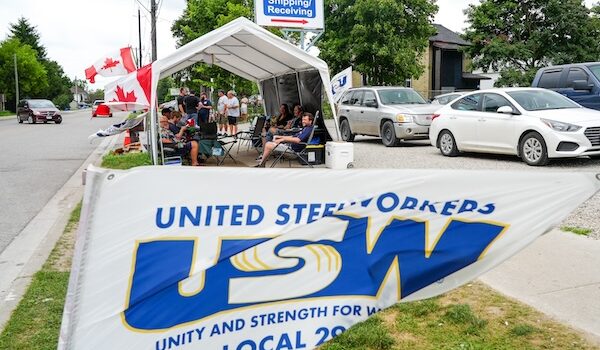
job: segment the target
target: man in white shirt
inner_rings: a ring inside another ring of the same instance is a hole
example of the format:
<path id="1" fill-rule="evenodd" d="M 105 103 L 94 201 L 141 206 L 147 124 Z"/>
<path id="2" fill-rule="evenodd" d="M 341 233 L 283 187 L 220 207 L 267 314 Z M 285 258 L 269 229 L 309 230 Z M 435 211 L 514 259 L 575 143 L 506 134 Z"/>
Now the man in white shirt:
<path id="1" fill-rule="evenodd" d="M 240 116 L 240 105 L 239 101 L 234 92 L 231 90 L 227 92 L 226 113 L 228 117 L 229 131 L 230 135 L 235 135 L 237 132 L 237 122 Z"/>
<path id="2" fill-rule="evenodd" d="M 217 122 L 219 126 L 219 133 L 223 134 L 227 134 L 227 125 L 228 119 L 225 113 L 225 109 L 228 99 L 223 90 L 218 91 L 217 114 Z"/>

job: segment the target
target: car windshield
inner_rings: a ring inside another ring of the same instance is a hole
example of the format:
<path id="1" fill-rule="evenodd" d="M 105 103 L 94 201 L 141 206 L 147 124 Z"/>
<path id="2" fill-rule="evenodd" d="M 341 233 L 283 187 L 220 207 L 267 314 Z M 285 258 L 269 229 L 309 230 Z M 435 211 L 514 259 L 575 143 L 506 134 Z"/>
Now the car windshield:
<path id="1" fill-rule="evenodd" d="M 105 101 L 101 100 L 97 100 L 95 101 L 94 102 L 94 106 L 96 106 L 101 104 Z"/>
<path id="2" fill-rule="evenodd" d="M 409 89 L 386 89 L 384 90 L 379 90 L 377 91 L 382 104 L 387 105 L 410 104 L 425 104 L 427 103 L 418 93 L 413 90 Z"/>
<path id="3" fill-rule="evenodd" d="M 588 66 L 588 67 L 592 73 L 596 76 L 596 78 L 600 80 L 600 65 L 591 65 L 593 66 Z"/>
<path id="4" fill-rule="evenodd" d="M 29 108 L 55 108 L 55 106 L 51 101 L 47 100 L 30 100 L 29 103 Z"/>
<path id="5" fill-rule="evenodd" d="M 516 91 L 507 92 L 507 94 L 526 110 L 531 111 L 573 108 L 580 108 L 580 106 L 571 100 L 555 92 L 547 90 L 522 90 Z"/>

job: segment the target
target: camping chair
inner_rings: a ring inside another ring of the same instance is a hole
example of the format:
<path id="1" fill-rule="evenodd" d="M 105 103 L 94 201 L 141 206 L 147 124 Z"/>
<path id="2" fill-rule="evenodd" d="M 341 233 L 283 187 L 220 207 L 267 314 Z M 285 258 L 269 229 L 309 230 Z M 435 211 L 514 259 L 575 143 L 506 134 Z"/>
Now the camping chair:
<path id="1" fill-rule="evenodd" d="M 315 131 L 317 128 L 317 121 L 319 117 L 319 111 L 317 111 L 314 118 L 313 123 L 313 127 L 309 137 L 306 142 L 296 143 L 304 146 L 300 151 L 297 151 L 292 148 L 292 143 L 281 143 L 288 146 L 285 150 L 280 153 L 271 165 L 272 169 L 278 162 L 283 161 L 286 155 L 289 162 L 289 167 L 291 167 L 291 161 L 295 159 L 308 166 L 313 168 L 312 164 L 308 160 L 307 146 L 315 143 L 314 140 Z"/>
<path id="2" fill-rule="evenodd" d="M 235 138 L 227 141 L 223 138 L 219 138 L 217 132 L 217 123 L 213 122 L 203 123 L 198 125 L 200 138 L 199 143 L 200 149 L 200 153 L 204 154 L 208 157 L 213 156 L 217 159 L 217 165 L 221 165 L 227 157 L 231 158 L 236 164 L 237 162 L 230 153 L 231 150 L 237 142 Z"/>
<path id="3" fill-rule="evenodd" d="M 239 141 L 238 146 L 237 153 L 239 153 L 240 145 L 242 142 L 246 142 L 248 144 L 247 149 L 248 150 L 252 147 L 254 147 L 260 155 L 260 148 L 262 148 L 262 132 L 266 121 L 266 117 L 262 116 L 260 117 L 256 117 L 256 122 L 253 121 L 254 125 L 247 131 L 239 131 L 235 136 L 238 141 Z"/>

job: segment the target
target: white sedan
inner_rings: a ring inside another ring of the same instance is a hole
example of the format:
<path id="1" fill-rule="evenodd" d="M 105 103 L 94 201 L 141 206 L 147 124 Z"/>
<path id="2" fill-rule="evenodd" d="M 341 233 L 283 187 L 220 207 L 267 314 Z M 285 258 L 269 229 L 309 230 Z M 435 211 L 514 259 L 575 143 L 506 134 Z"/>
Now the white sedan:
<path id="1" fill-rule="evenodd" d="M 450 104 L 443 107 L 434 114 L 429 134 L 432 145 L 440 149 L 441 153 L 446 156 L 457 156 L 461 151 L 519 155 L 528 165 L 538 166 L 547 164 L 549 158 L 558 158 L 600 155 L 600 111 L 588 109 L 553 91 L 535 88 L 503 88 L 497 89 L 483 90 L 467 94 Z"/>

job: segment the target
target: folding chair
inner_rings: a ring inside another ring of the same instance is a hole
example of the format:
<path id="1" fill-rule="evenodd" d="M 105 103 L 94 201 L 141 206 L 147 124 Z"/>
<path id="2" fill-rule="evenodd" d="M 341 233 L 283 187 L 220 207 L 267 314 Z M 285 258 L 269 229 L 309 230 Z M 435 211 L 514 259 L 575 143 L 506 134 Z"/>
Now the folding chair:
<path id="1" fill-rule="evenodd" d="M 288 146 L 285 150 L 281 152 L 271 165 L 272 169 L 278 162 L 283 161 L 285 156 L 288 155 L 289 167 L 291 167 L 291 161 L 294 159 L 298 159 L 302 163 L 309 166 L 309 167 L 313 168 L 312 164 L 308 160 L 308 155 L 306 146 L 314 143 L 313 140 L 317 126 L 317 121 L 319 117 L 319 111 L 317 111 L 314 118 L 313 123 L 313 127 L 309 137 L 306 142 L 296 143 L 281 143 Z M 292 145 L 301 145 L 303 146 L 301 150 L 297 151 L 292 148 Z"/>
<path id="2" fill-rule="evenodd" d="M 262 116 L 256 118 L 256 121 L 251 129 L 247 131 L 239 131 L 235 136 L 238 141 L 239 141 L 238 146 L 237 153 L 239 153 L 241 143 L 245 141 L 248 145 L 247 151 L 250 147 L 254 147 L 260 155 L 260 148 L 262 148 L 262 132 L 264 128 L 266 120 L 266 117 Z"/>
<path id="3" fill-rule="evenodd" d="M 218 146 L 223 149 L 223 155 L 218 155 L 213 152 L 208 156 L 214 156 L 217 160 L 217 165 L 221 165 L 227 157 L 231 158 L 236 164 L 237 162 L 230 153 L 231 150 L 237 142 L 237 139 L 233 139 L 225 141 L 223 136 L 220 138 L 217 133 L 217 123 L 213 122 L 208 123 L 203 123 L 199 124 L 199 133 L 201 142 L 213 141 L 212 147 Z"/>

